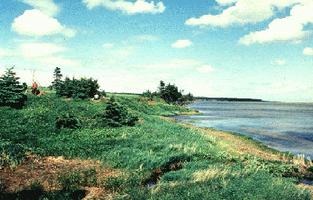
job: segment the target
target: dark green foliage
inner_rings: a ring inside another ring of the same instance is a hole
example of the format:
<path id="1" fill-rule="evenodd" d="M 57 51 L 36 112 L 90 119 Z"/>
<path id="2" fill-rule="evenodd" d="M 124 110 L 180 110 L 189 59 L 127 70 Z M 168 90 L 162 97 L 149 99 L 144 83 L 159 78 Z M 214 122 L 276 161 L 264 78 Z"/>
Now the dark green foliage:
<path id="1" fill-rule="evenodd" d="M 67 77 L 64 81 L 60 86 L 59 88 L 56 88 L 56 94 L 59 96 L 63 96 L 69 98 L 76 98 L 85 99 L 94 97 L 94 95 L 98 93 L 99 85 L 97 81 L 91 78 L 87 79 L 85 78 L 77 79 L 73 78 L 71 79 Z"/>
<path id="2" fill-rule="evenodd" d="M 163 89 L 159 91 L 160 93 L 160 97 L 166 101 L 168 103 L 178 103 L 179 101 L 182 97 L 183 96 L 181 91 L 178 90 L 178 87 L 173 84 L 168 83 Z"/>
<path id="3" fill-rule="evenodd" d="M 50 87 L 51 89 L 55 89 L 57 93 L 58 96 L 59 94 L 59 93 L 63 83 L 62 79 L 63 75 L 62 76 L 61 69 L 58 67 L 56 67 L 54 71 L 53 78 L 54 76 L 54 79 Z"/>
<path id="4" fill-rule="evenodd" d="M 125 183 L 125 179 L 122 177 L 110 177 L 105 180 L 105 182 L 101 185 L 105 188 L 112 191 L 116 192 L 122 190 L 123 184 Z"/>
<path id="5" fill-rule="evenodd" d="M 190 93 L 186 94 L 188 95 L 182 95 L 181 99 L 179 99 L 179 104 L 182 105 L 187 103 L 190 102 L 194 101 L 194 98 L 192 94 Z"/>
<path id="6" fill-rule="evenodd" d="M 186 94 L 188 95 L 183 95 L 183 91 L 179 90 L 177 86 L 173 84 L 170 84 L 170 83 L 166 85 L 164 81 L 160 81 L 160 84 L 157 92 L 153 92 L 149 91 L 149 90 L 143 93 L 142 96 L 149 99 L 149 100 L 153 100 L 155 97 L 159 97 L 163 99 L 166 102 L 170 104 L 179 104 L 181 105 L 189 102 L 194 100 L 193 95 L 190 93 Z"/>
<path id="7" fill-rule="evenodd" d="M 20 84 L 18 76 L 17 78 L 15 72 L 13 72 L 13 68 L 10 68 L 6 70 L 5 74 L 0 77 L 0 106 L 9 106 L 13 108 L 22 108 L 27 100 L 27 96 L 24 94 L 27 89 L 27 87 L 26 83 Z"/>
<path id="8" fill-rule="evenodd" d="M 104 126 L 114 127 L 129 126 L 134 126 L 138 120 L 138 117 L 135 116 L 129 113 L 126 108 L 117 102 L 114 97 L 111 97 L 108 103 L 107 104 L 104 112 L 95 116 L 97 117 L 100 124 Z"/>
<path id="9" fill-rule="evenodd" d="M 0 139 L 0 168 L 4 166 L 15 166 L 19 164 L 25 158 L 25 154 L 27 150 L 27 149 L 24 145 L 20 144 L 15 144 L 9 141 L 7 141 Z"/>
<path id="10" fill-rule="evenodd" d="M 60 175 L 59 178 L 59 182 L 64 191 L 73 191 L 77 190 L 81 187 L 82 183 L 83 180 L 81 175 L 80 172 L 76 171 L 72 172 L 71 172 L 64 174 Z"/>
<path id="11" fill-rule="evenodd" d="M 56 129 L 68 128 L 71 129 L 76 129 L 81 127 L 81 123 L 79 119 L 73 115 L 69 113 L 67 113 L 63 115 L 58 117 L 57 118 L 55 123 Z"/>
<path id="12" fill-rule="evenodd" d="M 105 97 L 108 95 L 106 93 L 105 90 L 101 90 L 99 93 L 100 96 Z"/>
<path id="13" fill-rule="evenodd" d="M 85 186 L 96 186 L 97 184 L 97 173 L 95 168 L 90 168 L 88 169 L 82 170 L 81 172 L 83 177 L 82 181 L 82 185 Z"/>
<path id="14" fill-rule="evenodd" d="M 151 92 L 150 90 L 145 91 L 142 95 L 144 97 L 150 99 L 148 100 L 153 100 L 154 98 L 158 96 L 159 95 L 155 92 Z"/>
<path id="15" fill-rule="evenodd" d="M 87 169 L 69 172 L 59 175 L 58 180 L 63 190 L 68 191 L 74 191 L 78 190 L 82 187 L 87 186 L 96 186 L 97 184 L 97 174 L 95 169 L 93 168 L 91 168 Z"/>

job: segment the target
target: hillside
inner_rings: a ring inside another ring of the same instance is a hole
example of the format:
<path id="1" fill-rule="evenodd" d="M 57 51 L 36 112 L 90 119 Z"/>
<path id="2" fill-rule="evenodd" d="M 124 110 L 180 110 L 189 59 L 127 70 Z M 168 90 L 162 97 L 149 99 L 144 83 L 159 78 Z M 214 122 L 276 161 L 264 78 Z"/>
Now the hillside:
<path id="1" fill-rule="evenodd" d="M 94 125 L 94 116 L 103 111 L 107 103 L 106 99 L 97 101 L 64 99 L 55 97 L 52 93 L 40 97 L 30 96 L 26 106 L 20 110 L 2 107 L 0 111 L 0 124 L 1 136 L 0 140 L 1 158 L 0 199 L 26 199 L 26 195 L 32 199 L 93 199 L 230 199 L 311 199 L 310 192 L 297 184 L 305 176 L 310 178 L 312 170 L 304 160 L 294 158 L 269 149 L 250 139 L 229 133 L 185 125 L 178 124 L 166 116 L 178 114 L 186 114 L 194 112 L 184 107 L 169 105 L 161 101 L 149 101 L 135 95 L 116 95 L 116 100 L 127 108 L 129 112 L 139 117 L 139 122 L 133 127 L 124 126 L 117 128 L 100 128 Z M 56 130 L 55 126 L 56 120 L 60 115 L 70 113 L 81 121 L 81 128 Z"/>

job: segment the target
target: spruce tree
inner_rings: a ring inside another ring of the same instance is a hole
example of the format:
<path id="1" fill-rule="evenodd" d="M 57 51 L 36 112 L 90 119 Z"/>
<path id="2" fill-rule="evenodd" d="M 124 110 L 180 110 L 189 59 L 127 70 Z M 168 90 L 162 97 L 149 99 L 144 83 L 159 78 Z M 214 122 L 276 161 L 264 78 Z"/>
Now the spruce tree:
<path id="1" fill-rule="evenodd" d="M 9 106 L 13 108 L 21 108 L 25 103 L 27 99 L 25 92 L 27 90 L 27 86 L 26 83 L 20 84 L 19 79 L 19 77 L 16 77 L 16 73 L 13 70 L 13 68 L 8 68 L 5 73 L 5 74 L 0 77 L 0 106 Z"/>
<path id="2" fill-rule="evenodd" d="M 51 88 L 51 89 L 55 89 L 57 93 L 59 92 L 61 87 L 62 87 L 63 83 L 62 79 L 63 75 L 62 76 L 61 69 L 58 67 L 56 67 L 54 71 L 54 75 L 53 73 L 54 79 L 52 83 Z M 58 93 L 57 95 L 59 95 Z"/>

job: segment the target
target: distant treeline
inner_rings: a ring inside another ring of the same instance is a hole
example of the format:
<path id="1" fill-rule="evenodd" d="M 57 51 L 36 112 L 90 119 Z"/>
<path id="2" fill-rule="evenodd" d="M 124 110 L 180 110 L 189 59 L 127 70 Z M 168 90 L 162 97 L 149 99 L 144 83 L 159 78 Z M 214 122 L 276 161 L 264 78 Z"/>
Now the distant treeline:
<path id="1" fill-rule="evenodd" d="M 230 98 L 218 97 L 214 98 L 206 97 L 193 97 L 197 100 L 206 100 L 211 101 L 209 100 L 214 101 L 228 101 L 232 102 L 236 101 L 241 102 L 265 102 L 261 99 L 245 98 Z"/>

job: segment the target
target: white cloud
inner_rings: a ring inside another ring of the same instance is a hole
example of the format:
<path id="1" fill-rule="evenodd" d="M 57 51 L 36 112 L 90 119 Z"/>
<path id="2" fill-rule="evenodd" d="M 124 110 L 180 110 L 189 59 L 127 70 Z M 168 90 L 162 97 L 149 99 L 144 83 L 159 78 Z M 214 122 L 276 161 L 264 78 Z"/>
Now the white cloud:
<path id="1" fill-rule="evenodd" d="M 65 26 L 61 25 L 59 21 L 56 19 L 45 14 L 39 10 L 35 9 L 31 9 L 33 10 L 26 10 L 22 15 L 15 18 L 13 23 L 12 26 L 12 30 L 21 35 L 32 36 L 45 36 L 49 35 L 62 34 L 67 37 L 72 37 L 75 35 L 75 31 L 72 29 L 66 28 Z"/>
<path id="2" fill-rule="evenodd" d="M 303 54 L 309 56 L 313 56 L 313 48 L 307 47 L 305 49 L 304 47 Z"/>
<path id="3" fill-rule="evenodd" d="M 222 13 L 215 15 L 209 14 L 196 18 L 191 18 L 186 21 L 186 25 L 197 26 L 209 26 L 222 27 L 226 27 L 234 25 L 242 25 L 261 22 L 270 18 L 274 16 L 276 10 L 280 10 L 287 7 L 293 5 L 299 1 L 310 1 L 308 0 L 274 0 L 276 1 L 271 0 L 253 1 L 253 3 L 249 0 L 218 0 L 217 2 L 221 5 L 226 5 L 236 3 L 228 7 L 222 11 Z"/>
<path id="4" fill-rule="evenodd" d="M 197 68 L 198 73 L 199 72 L 202 73 L 210 73 L 215 71 L 215 69 L 210 65 L 203 65 Z"/>
<path id="5" fill-rule="evenodd" d="M 283 59 L 277 59 L 273 61 L 272 64 L 275 65 L 280 65 L 281 66 L 286 64 L 286 61 Z"/>
<path id="6" fill-rule="evenodd" d="M 36 9 L 40 10 L 41 11 L 47 15 L 51 16 L 55 16 L 59 11 L 60 10 L 58 6 L 55 4 L 53 0 L 23 0 L 21 1 L 31 6 Z"/>
<path id="7" fill-rule="evenodd" d="M 21 43 L 18 48 L 18 54 L 17 56 L 37 63 L 46 65 L 55 66 L 68 66 L 72 67 L 75 66 L 79 66 L 81 65 L 79 61 L 74 59 L 65 58 L 61 55 L 60 54 L 65 52 L 67 50 L 64 46 L 52 43 L 47 43 L 33 42 L 31 43 Z"/>
<path id="8" fill-rule="evenodd" d="M 304 2 L 306 3 L 296 5 L 292 8 L 290 12 L 290 16 L 285 17 L 283 18 L 275 19 L 267 26 L 269 27 L 264 30 L 249 33 L 241 38 L 239 42 L 243 44 L 248 45 L 255 43 L 268 43 L 278 41 L 293 41 L 297 42 L 302 40 L 308 36 L 311 32 L 305 30 L 305 26 L 313 22 L 313 2 Z"/>
<path id="9" fill-rule="evenodd" d="M 189 40 L 183 39 L 185 40 L 178 40 L 171 45 L 173 49 L 174 48 L 185 48 L 190 47 L 193 43 Z"/>
<path id="10" fill-rule="evenodd" d="M 37 42 L 35 43 L 22 43 L 19 47 L 20 52 L 23 57 L 28 58 L 32 58 L 45 57 L 57 54 L 58 53 L 64 52 L 66 49 L 65 47 L 51 43 L 41 43 Z"/>
<path id="11" fill-rule="evenodd" d="M 86 4 L 87 8 L 92 9 L 99 6 L 105 7 L 106 9 L 113 10 L 117 10 L 121 11 L 126 14 L 132 15 L 142 13 L 146 13 L 155 14 L 162 13 L 165 11 L 165 7 L 163 3 L 164 2 L 160 2 L 156 3 L 153 1 L 149 2 L 145 0 L 136 0 L 135 2 L 124 0 L 117 0 L 119 1 L 111 0 L 84 0 L 82 1 Z"/>

